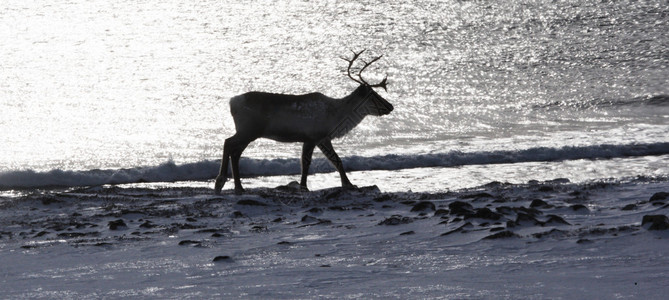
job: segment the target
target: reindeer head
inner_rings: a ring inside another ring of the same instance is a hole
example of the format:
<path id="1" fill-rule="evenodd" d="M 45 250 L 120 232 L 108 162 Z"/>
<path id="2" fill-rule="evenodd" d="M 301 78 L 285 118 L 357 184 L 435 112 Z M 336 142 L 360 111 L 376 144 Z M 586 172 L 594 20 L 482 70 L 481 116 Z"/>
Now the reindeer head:
<path id="1" fill-rule="evenodd" d="M 352 51 L 354 55 L 350 60 L 344 57 L 341 58 L 349 62 L 347 70 L 347 76 L 360 85 L 356 91 L 359 96 L 365 100 L 362 104 L 364 105 L 364 109 L 368 111 L 370 114 L 379 116 L 389 114 L 394 108 L 391 104 L 377 93 L 375 92 L 373 88 L 380 87 L 387 91 L 387 75 L 380 83 L 374 84 L 370 84 L 364 80 L 361 74 L 368 66 L 380 59 L 383 55 L 373 58 L 369 63 L 363 60 L 364 66 L 359 71 L 357 75 L 359 80 L 354 78 L 351 74 L 351 68 L 353 64 L 365 50 L 358 52 Z"/>

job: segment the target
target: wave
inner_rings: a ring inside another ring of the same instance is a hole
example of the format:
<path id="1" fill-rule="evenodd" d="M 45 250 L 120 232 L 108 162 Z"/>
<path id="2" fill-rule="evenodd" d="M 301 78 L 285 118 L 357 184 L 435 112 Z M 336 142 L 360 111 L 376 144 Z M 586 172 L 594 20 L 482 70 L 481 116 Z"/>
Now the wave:
<path id="1" fill-rule="evenodd" d="M 645 96 L 628 99 L 617 99 L 613 100 L 609 99 L 594 99 L 582 102 L 573 102 L 557 101 L 542 105 L 534 106 L 537 108 L 571 107 L 578 109 L 587 109 L 597 107 L 635 106 L 669 106 L 669 95 L 653 95 L 649 96 Z"/>
<path id="2" fill-rule="evenodd" d="M 506 150 L 471 152 L 452 151 L 445 153 L 410 155 L 397 155 L 391 154 L 371 157 L 351 156 L 343 159 L 347 171 L 382 170 L 394 170 L 427 167 L 451 167 L 469 165 L 501 164 L 531 162 L 545 162 L 584 159 L 606 159 L 626 157 L 665 155 L 669 154 L 669 142 L 659 143 L 616 145 L 568 146 L 559 148 L 541 147 L 519 150 Z M 45 172 L 36 172 L 31 170 L 0 172 L 0 190 L 66 187 L 93 186 L 108 184 L 116 184 L 150 182 L 196 181 L 213 179 L 218 173 L 219 161 L 204 161 L 179 165 L 170 161 L 157 166 L 110 170 L 92 170 L 78 171 L 56 170 Z M 243 158 L 240 162 L 241 174 L 246 177 L 300 174 L 299 159 L 255 159 Z M 335 171 L 323 157 L 312 161 L 311 173 L 322 173 Z"/>

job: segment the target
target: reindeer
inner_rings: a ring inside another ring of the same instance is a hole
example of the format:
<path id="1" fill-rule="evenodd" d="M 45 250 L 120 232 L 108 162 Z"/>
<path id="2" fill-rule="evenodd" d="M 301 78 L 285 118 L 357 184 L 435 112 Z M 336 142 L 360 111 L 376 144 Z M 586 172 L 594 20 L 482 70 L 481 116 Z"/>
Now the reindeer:
<path id="1" fill-rule="evenodd" d="M 341 99 L 330 98 L 320 93 L 297 95 L 276 94 L 261 92 L 250 92 L 231 98 L 229 102 L 231 114 L 235 122 L 236 132 L 233 136 L 225 140 L 220 170 L 215 182 L 215 192 L 219 195 L 227 179 L 228 164 L 231 159 L 236 195 L 244 192 L 240 179 L 239 168 L 239 161 L 242 153 L 251 142 L 261 137 L 281 142 L 303 142 L 301 162 L 301 174 L 300 189 L 307 191 L 307 178 L 313 152 L 316 146 L 320 149 L 339 173 L 343 188 L 356 188 L 346 176 L 342 162 L 332 146 L 331 140 L 345 135 L 362 121 L 365 116 L 370 115 L 380 116 L 389 114 L 394 107 L 372 89 L 380 87 L 387 91 L 386 84 L 387 76 L 378 84 L 369 84 L 363 79 L 362 72 L 383 56 L 377 57 L 368 62 L 362 60 L 364 64 L 357 74 L 359 80 L 351 76 L 351 67 L 365 49 L 357 53 L 353 51 L 353 59 L 341 58 L 348 62 L 347 76 L 360 85 L 351 94 Z"/>

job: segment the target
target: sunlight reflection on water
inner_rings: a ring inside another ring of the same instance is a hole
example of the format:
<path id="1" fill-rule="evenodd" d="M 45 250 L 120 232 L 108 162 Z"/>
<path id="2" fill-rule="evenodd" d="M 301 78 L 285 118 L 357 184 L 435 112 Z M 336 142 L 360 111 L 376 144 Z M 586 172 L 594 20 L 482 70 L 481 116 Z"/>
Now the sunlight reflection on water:
<path id="1" fill-rule="evenodd" d="M 475 141 L 531 135 L 526 145 L 551 141 L 561 145 L 576 137 L 597 145 L 623 126 L 634 128 L 639 123 L 661 126 L 666 133 L 667 106 L 655 109 L 604 107 L 578 108 L 578 103 L 595 99 L 630 99 L 634 97 L 669 93 L 666 83 L 668 58 L 666 9 L 658 3 L 628 2 L 593 4 L 522 1 L 496 3 L 478 2 L 283 2 L 267 5 L 253 2 L 185 1 L 110 2 L 99 1 L 42 2 L 6 1 L 2 6 L 3 32 L 0 55 L 3 64 L 0 68 L 0 145 L 0 170 L 33 168 L 37 170 L 115 168 L 160 164 L 170 159 L 180 163 L 219 158 L 223 140 L 234 132 L 227 104 L 228 97 L 252 90 L 292 93 L 322 92 L 335 98 L 344 96 L 355 87 L 343 74 L 344 62 L 338 57 L 353 49 L 370 48 L 370 54 L 386 54 L 369 72 L 370 79 L 389 75 L 389 92 L 383 95 L 397 108 L 389 117 L 369 118 L 339 142 L 341 155 L 413 152 L 416 144 L 423 144 L 421 152 L 441 151 L 436 145 L 458 140 L 473 143 L 478 150 L 488 147 Z M 263 140 L 255 142 L 246 153 L 252 157 L 293 157 L 301 147 Z M 659 141 L 642 130 L 626 137 Z M 536 108 L 557 101 L 567 104 L 552 110 Z M 391 149 L 374 150 L 381 145 Z"/>

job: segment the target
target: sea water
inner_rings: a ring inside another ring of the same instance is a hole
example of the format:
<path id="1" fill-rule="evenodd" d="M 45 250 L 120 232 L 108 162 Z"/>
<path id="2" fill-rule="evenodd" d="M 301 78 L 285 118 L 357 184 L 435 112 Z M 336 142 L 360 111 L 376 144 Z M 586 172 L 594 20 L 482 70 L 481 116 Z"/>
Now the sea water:
<path id="1" fill-rule="evenodd" d="M 384 55 L 363 73 L 367 81 L 374 83 L 388 75 L 388 91 L 377 91 L 396 107 L 389 116 L 366 118 L 357 128 L 333 144 L 349 169 L 377 175 L 358 176 L 358 183 L 421 181 L 427 191 L 482 184 L 490 180 L 520 182 L 530 179 L 568 178 L 575 180 L 633 176 L 667 176 L 669 169 L 669 7 L 665 1 L 281 1 L 272 3 L 247 1 L 7 1 L 0 4 L 0 184 L 2 188 L 59 185 L 71 186 L 148 181 L 205 180 L 216 176 L 224 139 L 235 133 L 227 99 L 250 90 L 292 94 L 320 92 L 332 97 L 344 97 L 357 86 L 345 74 L 346 62 L 340 58 L 367 48 L 361 59 Z M 279 143 L 262 139 L 251 144 L 244 154 L 242 173 L 254 176 L 298 174 L 301 145 Z M 333 171 L 317 150 L 313 172 Z M 339 180 L 332 176 L 327 183 L 336 186 Z"/>

